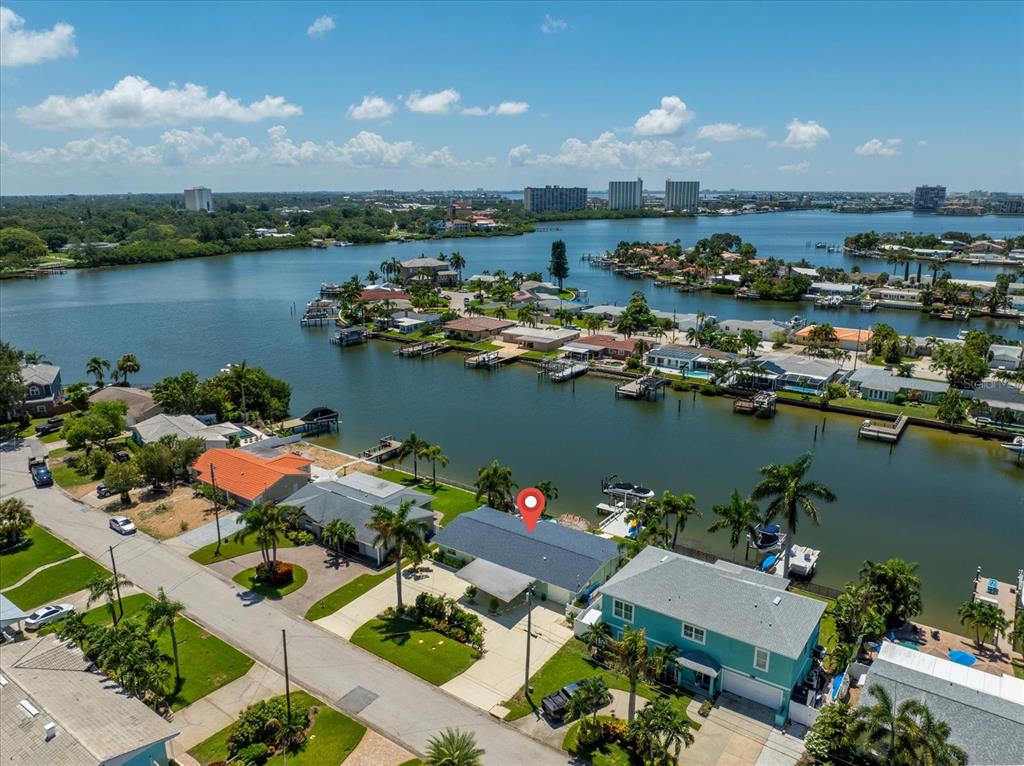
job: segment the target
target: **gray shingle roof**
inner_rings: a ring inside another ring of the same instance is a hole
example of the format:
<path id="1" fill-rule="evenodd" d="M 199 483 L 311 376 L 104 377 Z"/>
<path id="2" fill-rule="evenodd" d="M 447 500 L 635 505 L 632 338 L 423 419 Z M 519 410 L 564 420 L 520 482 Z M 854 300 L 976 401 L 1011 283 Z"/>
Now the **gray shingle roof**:
<path id="1" fill-rule="evenodd" d="M 54 383 L 60 371 L 60 367 L 45 363 L 27 364 L 22 366 L 21 371 L 21 375 L 22 381 L 26 384 L 49 385 Z"/>
<path id="2" fill-rule="evenodd" d="M 785 591 L 785 579 L 722 561 L 711 564 L 657 548 L 646 547 L 601 588 L 603 593 L 638 606 L 768 650 L 792 658 L 799 657 L 825 609 L 825 603 Z"/>
<path id="3" fill-rule="evenodd" d="M 436 543 L 516 571 L 575 593 L 579 591 L 605 563 L 619 556 L 618 545 L 613 541 L 549 522 L 539 522 L 532 533 L 527 532 L 522 520 L 512 515 L 484 506 L 472 512 L 462 514 L 442 529 L 434 539 Z"/>
<path id="4" fill-rule="evenodd" d="M 850 382 L 859 385 L 865 385 L 873 389 L 897 392 L 903 390 L 915 390 L 942 393 L 946 392 L 949 387 L 948 382 L 918 378 L 896 376 L 884 369 L 871 367 L 864 367 L 854 372 L 850 377 Z"/>
<path id="5" fill-rule="evenodd" d="M 1008 676 L 999 677 L 971 668 L 967 668 L 938 657 L 932 657 L 885 641 L 879 656 L 869 669 L 866 682 L 868 688 L 875 683 L 882 685 L 898 703 L 909 698 L 914 698 L 926 704 L 935 717 L 948 723 L 951 728 L 950 740 L 966 751 L 970 763 L 1003 766 L 1024 764 L 1024 681 Z M 873 704 L 873 698 L 866 692 L 860 696 L 860 705 Z"/>

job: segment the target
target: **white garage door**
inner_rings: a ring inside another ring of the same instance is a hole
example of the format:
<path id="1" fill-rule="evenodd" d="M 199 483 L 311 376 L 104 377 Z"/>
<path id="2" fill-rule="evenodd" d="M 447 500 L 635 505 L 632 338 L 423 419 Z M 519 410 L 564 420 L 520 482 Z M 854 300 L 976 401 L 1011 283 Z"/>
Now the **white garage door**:
<path id="1" fill-rule="evenodd" d="M 725 669 L 723 681 L 723 689 L 766 706 L 776 711 L 781 704 L 782 690 L 749 677 Z"/>

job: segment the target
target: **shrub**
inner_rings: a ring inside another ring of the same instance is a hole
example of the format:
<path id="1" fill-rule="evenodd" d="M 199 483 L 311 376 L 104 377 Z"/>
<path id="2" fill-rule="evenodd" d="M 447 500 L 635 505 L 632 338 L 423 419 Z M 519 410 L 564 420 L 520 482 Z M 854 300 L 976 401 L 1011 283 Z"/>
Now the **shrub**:
<path id="1" fill-rule="evenodd" d="M 286 585 L 292 582 L 293 578 L 293 568 L 290 563 L 277 561 L 274 572 L 268 571 L 265 565 L 261 562 L 256 568 L 256 577 L 262 583 L 275 586 Z"/>
<path id="2" fill-rule="evenodd" d="M 498 597 L 492 597 L 489 602 L 489 608 L 491 612 L 497 612 L 500 604 Z"/>
<path id="3" fill-rule="evenodd" d="M 246 708 L 232 727 L 228 737 L 228 752 L 230 756 L 240 755 L 243 750 L 253 745 L 262 744 L 267 747 L 276 747 L 288 741 L 298 742 L 302 739 L 307 719 L 307 709 L 299 705 L 293 705 L 291 727 L 287 726 L 287 707 L 283 696 L 258 702 Z"/>
<path id="4" fill-rule="evenodd" d="M 271 752 L 268 746 L 262 742 L 258 742 L 247 746 L 241 749 L 237 754 L 237 762 L 249 766 L 261 766 L 269 759 Z"/>
<path id="5" fill-rule="evenodd" d="M 735 293 L 735 287 L 731 285 L 719 284 L 710 286 L 710 291 L 716 294 L 731 295 Z"/>
<path id="6" fill-rule="evenodd" d="M 627 370 L 636 370 L 640 369 L 641 365 L 641 357 L 633 355 L 628 357 L 625 365 Z"/>
<path id="7" fill-rule="evenodd" d="M 711 710 L 713 706 L 713 701 L 709 698 L 703 701 L 700 706 L 698 710 L 698 714 L 706 719 L 710 714 Z"/>
<path id="8" fill-rule="evenodd" d="M 94 450 L 89 454 L 87 459 L 89 468 L 92 470 L 94 478 L 99 479 L 103 478 L 107 468 L 112 461 L 111 454 L 104 450 Z"/>
<path id="9" fill-rule="evenodd" d="M 182 519 L 179 524 L 179 528 L 181 532 L 186 532 L 189 528 L 189 523 L 186 519 Z"/>
<path id="10" fill-rule="evenodd" d="M 310 545 L 314 543 L 316 539 L 312 533 L 302 530 L 294 530 L 289 532 L 287 536 L 295 545 L 299 546 Z"/>
<path id="11" fill-rule="evenodd" d="M 470 585 L 466 589 L 464 594 L 467 600 L 471 601 L 471 602 L 475 601 L 478 591 L 476 586 Z"/>
<path id="12" fill-rule="evenodd" d="M 702 385 L 700 389 L 701 394 L 707 396 L 717 396 L 722 394 L 725 390 L 723 386 L 711 383 L 707 383 Z"/>
<path id="13" fill-rule="evenodd" d="M 624 744 L 628 744 L 630 739 L 630 730 L 628 721 L 615 718 L 601 721 L 601 727 L 602 737 L 607 740 Z"/>

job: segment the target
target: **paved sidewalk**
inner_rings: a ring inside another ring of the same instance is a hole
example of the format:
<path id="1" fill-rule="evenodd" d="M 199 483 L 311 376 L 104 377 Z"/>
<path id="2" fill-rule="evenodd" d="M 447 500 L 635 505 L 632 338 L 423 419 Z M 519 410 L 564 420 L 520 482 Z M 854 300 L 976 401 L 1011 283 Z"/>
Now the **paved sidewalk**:
<path id="1" fill-rule="evenodd" d="M 94 558 L 102 559 L 109 545 L 115 542 L 119 570 L 151 594 L 162 586 L 170 596 L 185 603 L 188 617 L 260 662 L 280 671 L 283 665 L 280 653 L 282 628 L 287 631 L 291 674 L 299 686 L 402 744 L 413 753 L 424 753 L 429 739 L 449 727 L 473 732 L 483 750 L 485 764 L 527 763 L 533 766 L 569 763 L 569 756 L 528 738 L 511 727 L 467 705 L 456 698 L 267 601 L 256 602 L 245 596 L 245 590 L 142 533 L 123 539 L 107 527 L 107 516 L 70 498 L 58 488 L 34 489 L 27 469 L 28 445 L 8 449 L 0 466 L 0 497 L 17 496 L 30 501 L 37 522 Z"/>

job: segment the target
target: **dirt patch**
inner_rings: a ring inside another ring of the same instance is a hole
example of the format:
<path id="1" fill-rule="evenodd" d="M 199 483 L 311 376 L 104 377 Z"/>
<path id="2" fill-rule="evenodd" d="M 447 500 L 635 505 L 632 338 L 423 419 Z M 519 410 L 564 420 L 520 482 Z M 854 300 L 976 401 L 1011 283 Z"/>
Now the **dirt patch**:
<path id="1" fill-rule="evenodd" d="M 153 492 L 148 489 L 133 491 L 131 495 L 134 501 L 130 507 L 124 507 L 117 499 L 102 508 L 106 513 L 125 515 L 132 519 L 141 530 L 157 539 L 165 539 L 174 537 L 214 519 L 212 504 L 204 498 L 195 496 L 194 491 L 189 487 L 179 487 L 170 493 Z"/>
<path id="2" fill-rule="evenodd" d="M 313 461 L 316 466 L 326 469 L 331 470 L 344 466 L 358 459 L 356 457 L 328 449 L 306 442 L 295 443 L 293 450 Z"/>

